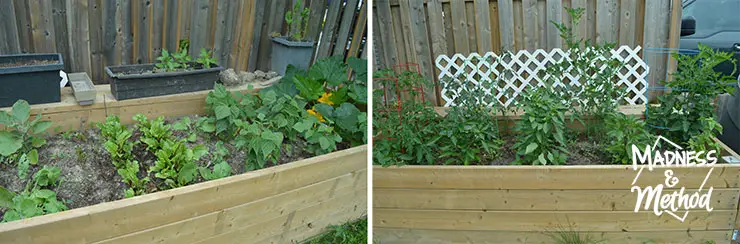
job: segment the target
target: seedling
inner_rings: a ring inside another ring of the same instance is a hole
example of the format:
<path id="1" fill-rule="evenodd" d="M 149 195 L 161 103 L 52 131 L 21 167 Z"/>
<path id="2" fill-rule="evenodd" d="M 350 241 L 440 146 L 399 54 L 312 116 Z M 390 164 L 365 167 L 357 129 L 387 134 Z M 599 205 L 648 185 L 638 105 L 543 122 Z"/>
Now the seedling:
<path id="1" fill-rule="evenodd" d="M 293 33 L 291 38 L 296 41 L 300 41 L 304 40 L 308 24 L 308 21 L 310 10 L 306 8 L 301 9 L 302 4 L 302 0 L 295 0 L 292 10 L 286 12 L 285 17 L 285 21 L 288 26 L 288 34 Z M 294 30 L 296 26 L 299 30 Z M 295 23 L 295 27 L 292 25 Z M 297 17 L 300 16 L 300 18 Z"/>
<path id="2" fill-rule="evenodd" d="M 201 48 L 200 54 L 198 58 L 196 59 L 196 63 L 197 63 L 201 64 L 204 68 L 208 69 L 212 67 L 210 66 L 216 64 L 216 59 L 212 57 L 212 52 L 205 49 L 206 48 Z"/>

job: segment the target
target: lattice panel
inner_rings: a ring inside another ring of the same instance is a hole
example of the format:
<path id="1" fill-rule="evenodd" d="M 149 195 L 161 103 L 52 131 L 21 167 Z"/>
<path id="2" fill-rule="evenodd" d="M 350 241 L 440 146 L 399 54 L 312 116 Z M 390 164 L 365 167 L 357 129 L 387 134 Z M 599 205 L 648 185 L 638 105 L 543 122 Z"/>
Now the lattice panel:
<path id="1" fill-rule="evenodd" d="M 461 54 L 456 54 L 451 57 L 444 55 L 437 56 L 436 67 L 440 70 L 439 81 L 442 86 L 441 97 L 445 102 L 444 107 L 455 106 L 455 100 L 469 82 L 476 86 L 491 86 L 490 89 L 485 89 L 487 94 L 496 98 L 489 101 L 481 101 L 490 107 L 497 102 L 505 107 L 515 104 L 522 91 L 533 85 L 540 86 L 550 77 L 543 72 L 551 64 L 562 62 L 564 58 L 570 60 L 569 52 L 556 48 L 548 52 L 542 49 L 531 52 L 527 50 L 521 50 L 514 54 L 500 56 L 490 51 L 484 54 L 472 53 L 466 57 Z M 638 55 L 642 47 L 621 46 L 611 51 L 612 57 L 624 63 L 624 67 L 616 73 L 616 85 L 626 88 L 625 102 L 632 105 L 643 104 L 647 103 L 647 79 L 649 67 Z M 571 68 L 567 68 L 565 72 L 563 81 L 574 87 L 581 87 L 580 76 L 570 74 Z M 450 88 L 450 82 L 467 82 L 455 89 Z M 555 85 L 564 86 L 558 81 Z M 498 79 L 499 75 L 503 75 L 502 79 Z M 606 60 L 604 56 L 599 60 Z M 605 64 L 601 69 L 605 68 Z"/>

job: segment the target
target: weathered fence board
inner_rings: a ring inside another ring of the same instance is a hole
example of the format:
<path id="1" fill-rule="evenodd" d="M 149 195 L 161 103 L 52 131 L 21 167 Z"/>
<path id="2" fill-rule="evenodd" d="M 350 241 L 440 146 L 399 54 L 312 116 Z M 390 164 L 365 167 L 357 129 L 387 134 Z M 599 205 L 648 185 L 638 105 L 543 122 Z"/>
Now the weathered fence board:
<path id="1" fill-rule="evenodd" d="M 214 51 L 213 55 L 222 66 L 239 70 L 270 70 L 271 36 L 274 32 L 284 34 L 288 29 L 284 19 L 285 12 L 292 7 L 295 0 L 270 1 L 262 0 L 245 1 L 237 0 L 202 0 L 186 1 L 164 0 L 137 1 L 127 0 L 40 0 L 36 1 L 14 0 L 0 2 L 0 16 L 4 20 L 0 25 L 0 54 L 35 53 L 61 53 L 65 62 L 65 72 L 87 72 L 95 82 L 102 82 L 106 78 L 102 68 L 111 65 L 155 62 L 162 49 L 176 51 L 180 40 L 188 39 L 190 43 L 189 53 L 197 57 L 202 47 Z M 367 9 L 364 14 L 361 8 L 366 8 L 367 1 L 352 0 L 345 6 L 342 1 L 304 0 L 303 5 L 311 10 L 307 34 L 310 39 L 317 41 L 322 36 L 321 44 L 314 46 L 323 48 L 315 58 L 338 55 L 345 57 L 358 57 L 365 47 Z M 328 17 L 323 19 L 328 9 Z"/>

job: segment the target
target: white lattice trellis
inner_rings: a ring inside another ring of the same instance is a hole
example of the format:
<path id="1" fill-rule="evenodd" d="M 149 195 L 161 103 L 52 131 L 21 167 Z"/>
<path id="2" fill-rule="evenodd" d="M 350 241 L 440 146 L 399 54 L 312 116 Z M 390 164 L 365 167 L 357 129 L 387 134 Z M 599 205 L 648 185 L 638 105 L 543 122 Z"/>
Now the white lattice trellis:
<path id="1" fill-rule="evenodd" d="M 500 56 L 492 52 L 487 52 L 482 56 L 477 53 L 472 53 L 467 57 L 461 54 L 455 54 L 451 58 L 445 55 L 438 56 L 436 60 L 436 66 L 440 71 L 439 80 L 442 85 L 441 97 L 445 102 L 444 107 L 455 106 L 455 100 L 462 89 L 448 89 L 449 81 L 460 82 L 457 77 L 466 77 L 465 82 L 470 82 L 479 87 L 481 83 L 492 84 L 492 89 L 486 89 L 487 95 L 494 95 L 496 100 L 483 102 L 490 106 L 497 102 L 506 107 L 514 103 L 521 92 L 531 85 L 540 86 L 549 75 L 539 76 L 540 72 L 545 70 L 550 64 L 561 62 L 565 58 L 570 59 L 568 51 L 557 48 L 548 52 L 542 49 L 532 51 L 522 50 L 514 54 Z M 630 105 L 644 104 L 647 100 L 647 77 L 650 67 L 637 55 L 642 47 L 621 46 L 611 51 L 612 57 L 624 63 L 624 68 L 618 71 L 616 76 L 619 78 L 615 85 L 625 87 L 627 93 L 623 98 Z M 579 81 L 580 76 L 568 73 L 571 69 L 567 69 L 565 73 L 570 85 L 577 87 L 581 85 Z M 500 74 L 500 70 L 509 70 L 504 74 L 512 77 L 505 77 L 504 82 L 499 84 L 496 80 Z"/>

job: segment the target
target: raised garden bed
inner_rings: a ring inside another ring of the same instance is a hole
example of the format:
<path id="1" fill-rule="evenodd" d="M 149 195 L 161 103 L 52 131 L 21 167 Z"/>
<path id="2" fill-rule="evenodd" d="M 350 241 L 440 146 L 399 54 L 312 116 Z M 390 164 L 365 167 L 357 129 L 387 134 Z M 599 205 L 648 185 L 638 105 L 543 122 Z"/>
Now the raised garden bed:
<path id="1" fill-rule="evenodd" d="M 0 55 L 0 82 L 3 84 L 0 88 L 0 107 L 11 106 L 17 99 L 23 99 L 27 101 L 31 104 L 51 103 L 60 101 L 60 88 L 59 83 L 61 80 L 60 72 L 64 66 L 62 59 L 61 54 L 16 54 L 12 55 Z"/>
<path id="2" fill-rule="evenodd" d="M 437 165 L 375 166 L 373 170 L 373 222 L 375 239 L 383 243 L 485 243 L 491 240 L 504 243 L 552 243 L 554 231 L 569 230 L 611 243 L 698 243 L 711 240 L 721 243 L 729 242 L 732 232 L 740 223 L 737 217 L 740 194 L 740 165 L 730 165 L 720 159 L 715 166 L 698 168 L 674 167 L 658 167 L 652 172 L 645 170 L 635 185 L 642 186 L 654 186 L 665 182 L 664 169 L 673 169 L 680 182 L 676 187 L 666 187 L 664 191 L 672 192 L 676 188 L 685 187 L 686 192 L 695 192 L 702 184 L 710 168 L 714 170 L 704 185 L 704 189 L 714 187 L 711 199 L 713 211 L 697 210 L 691 211 L 683 223 L 667 213 L 657 217 L 651 209 L 634 212 L 637 196 L 631 189 L 636 172 L 631 165 L 603 165 L 609 163 L 593 161 L 577 163 L 586 165 L 569 165 L 527 166 L 499 165 L 495 161 L 482 165 L 461 166 Z M 521 117 L 515 113 L 498 119 L 503 129 Z M 639 116 L 644 112 L 636 106 L 624 106 L 619 111 L 632 116 Z M 722 149 L 721 155 L 740 156 L 720 142 Z M 437 113 L 445 115 L 447 108 L 436 108 Z M 572 159 L 566 164 L 576 164 L 577 159 Z"/>
<path id="3" fill-rule="evenodd" d="M 650 70 L 638 56 L 627 59 L 617 53 L 624 51 L 636 52 L 640 49 L 585 41 L 573 35 L 584 9 L 569 10 L 571 25 L 556 25 L 570 49 L 538 50 L 534 52 L 561 57 L 543 61 L 523 50 L 516 53 L 437 56 L 442 98 L 450 108 L 430 108 L 418 95 L 427 80 L 409 71 L 385 70 L 375 77 L 382 86 L 375 99 L 373 151 L 373 191 L 374 235 L 381 243 L 488 243 L 609 243 L 727 243 L 740 225 L 738 210 L 740 195 L 740 165 L 729 164 L 719 155 L 739 156 L 715 138 L 722 130 L 716 121 L 713 102 L 717 95 L 730 91 L 735 78 L 714 72 L 713 67 L 732 57 L 731 53 L 717 52 L 701 44 L 697 56 L 675 55 L 677 70 L 670 81 L 663 83 L 667 91 L 648 106 L 647 72 L 640 75 L 625 70 L 641 66 L 644 71 Z M 654 188 L 661 189 L 659 193 L 644 193 Z"/>
<path id="4" fill-rule="evenodd" d="M 39 165 L 60 167 L 63 181 L 54 189 L 61 200 L 74 199 L 67 203 L 71 210 L 0 224 L 0 242 L 5 243 L 137 243 L 162 241 L 177 242 L 221 243 L 248 240 L 283 243 L 301 241 L 325 231 L 327 226 L 340 224 L 366 215 L 367 148 L 363 145 L 349 148 L 348 143 L 338 145 L 338 151 L 320 156 L 302 159 L 314 154 L 304 151 L 313 144 L 300 138 L 292 144 L 291 153 L 281 146 L 282 156 L 265 169 L 250 171 L 245 168 L 244 160 L 250 152 L 225 146 L 235 164 L 228 162 L 237 175 L 124 199 L 123 190 L 131 185 L 124 186 L 111 158 L 103 147 L 105 140 L 98 129 L 90 126 L 94 122 L 103 122 L 112 115 L 120 116 L 122 124 L 132 124 L 134 115 L 143 114 L 153 120 L 155 116 L 167 116 L 165 123 L 174 126 L 174 118 L 185 116 L 195 121 L 198 115 L 214 113 L 204 108 L 216 106 L 215 98 L 227 92 L 203 91 L 122 101 L 115 99 L 106 85 L 99 85 L 96 101 L 92 106 L 77 106 L 69 88 L 65 88 L 63 102 L 32 107 L 31 114 L 44 113 L 42 119 L 50 119 L 57 134 L 47 138 L 47 145 L 39 149 Z M 134 145 L 133 155 L 143 168 L 152 167 L 154 160 L 144 144 Z M 195 141 L 183 144 L 189 148 L 196 144 L 203 144 L 211 151 L 215 151 L 210 141 L 217 138 L 198 134 Z M 173 132 L 174 140 L 188 140 L 193 129 Z M 250 90 L 244 86 L 229 91 L 257 93 L 261 88 Z M 14 166 L 3 165 L 8 176 L 2 179 L 13 178 Z M 137 140 L 145 134 L 137 127 L 131 140 Z M 151 176 L 152 184 L 158 187 L 167 182 Z M 201 167 L 214 158 L 206 157 L 198 162 Z M 205 181 L 198 175 L 195 182 Z M 36 172 L 39 168 L 33 167 L 30 173 Z"/>

